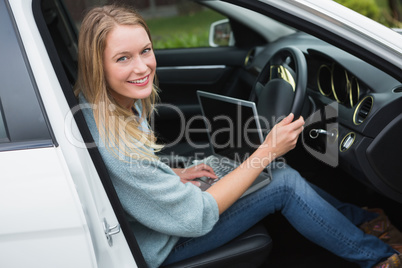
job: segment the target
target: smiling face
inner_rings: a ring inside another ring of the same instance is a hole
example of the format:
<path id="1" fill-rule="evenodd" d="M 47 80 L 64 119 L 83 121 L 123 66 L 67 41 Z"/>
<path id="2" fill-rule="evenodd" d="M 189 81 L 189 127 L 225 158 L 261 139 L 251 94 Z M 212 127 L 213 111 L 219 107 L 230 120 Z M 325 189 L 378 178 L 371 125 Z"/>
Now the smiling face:
<path id="1" fill-rule="evenodd" d="M 131 108 L 135 100 L 147 98 L 151 94 L 152 90 L 156 67 L 156 61 L 152 47 L 152 44 L 145 29 L 141 26 L 125 25 L 116 25 L 112 31 L 108 33 L 106 40 L 106 44 L 103 56 L 103 61 L 106 80 L 110 89 L 110 93 L 117 102 L 124 107 Z"/>

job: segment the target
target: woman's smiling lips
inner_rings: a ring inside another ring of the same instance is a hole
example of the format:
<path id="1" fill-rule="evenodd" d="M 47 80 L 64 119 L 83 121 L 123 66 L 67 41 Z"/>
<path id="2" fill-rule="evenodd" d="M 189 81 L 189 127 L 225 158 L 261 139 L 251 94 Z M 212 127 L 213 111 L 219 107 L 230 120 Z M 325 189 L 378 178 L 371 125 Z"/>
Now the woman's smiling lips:
<path id="1" fill-rule="evenodd" d="M 145 77 L 140 79 L 129 81 L 128 82 L 128 83 L 133 84 L 139 86 L 143 86 L 147 84 L 148 84 L 149 80 L 149 75 L 148 75 Z"/>

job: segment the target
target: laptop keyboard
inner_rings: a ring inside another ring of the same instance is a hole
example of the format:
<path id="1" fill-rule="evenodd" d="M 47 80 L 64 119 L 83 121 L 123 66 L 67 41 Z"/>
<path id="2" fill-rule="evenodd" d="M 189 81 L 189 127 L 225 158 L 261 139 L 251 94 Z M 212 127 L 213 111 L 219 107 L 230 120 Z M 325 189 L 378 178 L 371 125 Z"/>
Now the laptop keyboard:
<path id="1" fill-rule="evenodd" d="M 225 158 L 220 158 L 212 155 L 204 159 L 194 161 L 193 164 L 199 164 L 204 163 L 212 167 L 215 173 L 218 177 L 218 179 L 214 179 L 205 177 L 195 179 L 201 183 L 200 189 L 204 191 L 221 179 L 223 177 L 235 169 L 238 165 L 234 162 Z M 271 179 L 270 173 L 262 172 L 258 177 L 253 184 L 242 196 L 242 197 L 252 192 L 257 190 L 266 185 L 270 183 Z"/>
<path id="2" fill-rule="evenodd" d="M 207 157 L 205 163 L 213 168 L 214 171 L 216 175 L 220 178 L 224 177 L 226 175 L 232 171 L 236 168 L 232 165 L 224 162 L 219 158 L 215 156 L 211 155 L 212 156 Z"/>
<path id="3" fill-rule="evenodd" d="M 220 179 L 232 171 L 237 167 L 230 163 L 229 163 L 223 159 L 217 157 L 213 155 L 212 155 L 198 162 L 197 160 L 197 164 L 204 163 L 210 166 L 211 166 L 218 178 L 219 179 L 216 179 L 205 177 L 198 178 L 197 180 L 206 183 L 201 185 L 201 190 L 205 190 L 214 184 Z"/>

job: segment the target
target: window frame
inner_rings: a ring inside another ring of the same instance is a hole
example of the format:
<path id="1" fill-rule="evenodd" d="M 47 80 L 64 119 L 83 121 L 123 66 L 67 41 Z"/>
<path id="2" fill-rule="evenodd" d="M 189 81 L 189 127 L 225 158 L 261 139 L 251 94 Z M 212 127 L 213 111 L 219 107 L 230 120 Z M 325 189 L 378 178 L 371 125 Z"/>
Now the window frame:
<path id="1" fill-rule="evenodd" d="M 50 125 L 33 73 L 26 54 L 25 48 L 22 42 L 19 31 L 9 4 L 7 0 L 0 0 L 0 22 L 2 26 L 0 33 L 1 40 L 5 40 L 0 45 L 0 57 L 5 62 L 10 62 L 9 67 L 9 71 L 0 72 L 0 78 L 2 82 L 2 86 L 0 86 L 0 113 L 3 133 L 7 137 L 1 137 L 0 142 L 0 152 L 5 151 L 29 149 L 42 148 L 58 146 L 57 142 Z M 18 71 L 9 75 L 13 69 Z"/>

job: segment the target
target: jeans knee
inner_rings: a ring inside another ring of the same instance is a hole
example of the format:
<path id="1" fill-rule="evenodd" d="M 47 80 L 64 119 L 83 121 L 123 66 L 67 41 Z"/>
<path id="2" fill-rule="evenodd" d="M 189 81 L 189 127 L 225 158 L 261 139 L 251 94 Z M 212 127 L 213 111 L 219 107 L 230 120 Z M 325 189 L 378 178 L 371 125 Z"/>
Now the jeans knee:
<path id="1" fill-rule="evenodd" d="M 283 163 L 280 167 L 276 166 L 276 167 L 272 169 L 272 180 L 281 185 L 286 186 L 286 188 L 292 189 L 292 192 L 296 191 L 297 192 L 300 187 L 303 188 L 308 184 L 304 178 L 300 175 L 301 174 L 289 166 Z"/>

